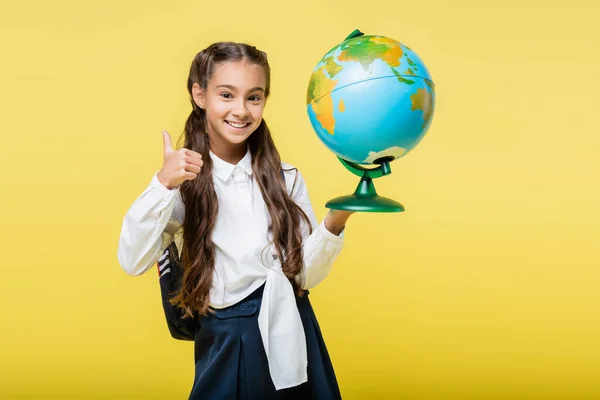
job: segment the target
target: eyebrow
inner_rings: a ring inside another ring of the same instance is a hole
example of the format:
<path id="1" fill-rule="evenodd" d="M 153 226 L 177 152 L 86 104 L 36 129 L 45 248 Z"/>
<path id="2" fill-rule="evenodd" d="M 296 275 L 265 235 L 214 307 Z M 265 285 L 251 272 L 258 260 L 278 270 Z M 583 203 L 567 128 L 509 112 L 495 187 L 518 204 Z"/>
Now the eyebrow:
<path id="1" fill-rule="evenodd" d="M 236 90 L 236 88 L 231 85 L 223 84 L 221 85 L 219 85 L 215 88 L 221 88 L 221 87 L 230 89 L 231 90 Z M 256 87 L 249 90 L 249 92 L 260 91 L 265 92 L 265 89 L 261 87 Z"/>

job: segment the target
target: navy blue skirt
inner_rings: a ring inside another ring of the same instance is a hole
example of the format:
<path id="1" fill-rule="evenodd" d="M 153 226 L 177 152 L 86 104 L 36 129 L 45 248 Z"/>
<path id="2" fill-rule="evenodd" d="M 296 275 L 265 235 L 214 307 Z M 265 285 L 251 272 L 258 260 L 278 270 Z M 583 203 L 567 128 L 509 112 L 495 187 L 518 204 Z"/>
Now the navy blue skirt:
<path id="1" fill-rule="evenodd" d="M 233 307 L 216 310 L 214 314 L 201 318 L 195 333 L 195 379 L 189 399 L 231 400 L 244 399 L 266 400 L 271 399 L 341 399 L 338 383 L 315 315 L 306 291 L 302 298 L 297 298 L 297 304 L 306 336 L 308 361 L 308 381 L 296 387 L 276 391 L 270 376 L 266 356 L 259 331 L 257 319 L 261 304 L 264 285 Z"/>

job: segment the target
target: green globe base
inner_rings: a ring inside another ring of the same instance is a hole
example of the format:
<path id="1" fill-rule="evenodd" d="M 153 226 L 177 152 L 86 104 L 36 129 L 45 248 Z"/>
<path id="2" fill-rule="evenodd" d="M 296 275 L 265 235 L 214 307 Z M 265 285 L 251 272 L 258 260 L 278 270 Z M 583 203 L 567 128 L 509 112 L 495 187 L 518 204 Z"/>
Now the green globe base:
<path id="1" fill-rule="evenodd" d="M 375 189 L 372 178 L 367 177 L 363 177 L 360 182 L 354 194 L 339 197 L 332 199 L 326 203 L 325 207 L 330 209 L 350 211 L 361 212 L 402 212 L 405 210 L 402 204 L 394 200 L 384 197 L 378 195 Z"/>

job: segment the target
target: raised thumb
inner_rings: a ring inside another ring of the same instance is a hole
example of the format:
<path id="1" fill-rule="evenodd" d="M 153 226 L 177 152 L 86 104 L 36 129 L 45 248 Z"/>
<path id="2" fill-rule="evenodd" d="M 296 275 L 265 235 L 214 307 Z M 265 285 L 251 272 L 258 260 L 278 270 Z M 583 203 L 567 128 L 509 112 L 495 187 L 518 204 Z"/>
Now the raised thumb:
<path id="1" fill-rule="evenodd" d="M 172 148 L 172 147 L 170 134 L 166 131 L 162 131 L 163 138 L 164 150 L 166 152 L 174 150 Z"/>

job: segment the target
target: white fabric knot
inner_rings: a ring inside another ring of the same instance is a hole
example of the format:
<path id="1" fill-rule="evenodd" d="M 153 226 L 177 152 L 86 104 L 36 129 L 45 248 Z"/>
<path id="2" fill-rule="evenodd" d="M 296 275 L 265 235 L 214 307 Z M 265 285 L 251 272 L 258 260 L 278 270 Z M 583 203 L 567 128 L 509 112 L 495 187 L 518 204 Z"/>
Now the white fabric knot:
<path id="1" fill-rule="evenodd" d="M 276 390 L 297 386 L 307 381 L 307 346 L 303 327 L 292 285 L 279 267 L 279 271 L 273 268 L 269 269 L 264 289 L 261 308 L 258 317 L 258 325 L 268 362 L 270 374 Z M 283 347 L 287 351 L 280 351 Z"/>

